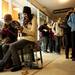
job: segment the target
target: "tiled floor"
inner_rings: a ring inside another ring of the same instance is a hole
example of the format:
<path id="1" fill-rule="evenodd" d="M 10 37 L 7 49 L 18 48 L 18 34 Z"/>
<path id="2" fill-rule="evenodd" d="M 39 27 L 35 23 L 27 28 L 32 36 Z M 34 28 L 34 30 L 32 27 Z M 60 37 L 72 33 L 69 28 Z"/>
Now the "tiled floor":
<path id="1" fill-rule="evenodd" d="M 64 55 L 62 55 L 59 57 L 51 63 L 49 64 L 43 69 L 39 72 L 34 75 L 75 75 L 75 61 L 71 61 L 71 59 L 68 60 L 64 58 Z"/>
<path id="2" fill-rule="evenodd" d="M 43 53 L 43 58 L 44 62 L 43 69 L 38 70 L 36 69 L 37 70 L 32 70 L 28 69 L 28 73 L 24 75 L 75 75 L 75 61 L 71 61 L 71 59 L 65 59 L 65 56 L 63 52 L 61 55 L 60 55 L 49 53 Z M 1 72 L 0 75 L 22 75 L 22 73 L 26 72 L 26 69 L 23 69 L 23 70 L 15 72 Z"/>

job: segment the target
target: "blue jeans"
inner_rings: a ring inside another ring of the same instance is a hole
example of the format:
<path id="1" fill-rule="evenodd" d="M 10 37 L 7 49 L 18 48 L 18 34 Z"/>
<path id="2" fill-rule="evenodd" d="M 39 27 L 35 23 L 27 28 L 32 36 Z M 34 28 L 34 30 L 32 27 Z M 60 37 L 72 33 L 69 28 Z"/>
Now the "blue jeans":
<path id="1" fill-rule="evenodd" d="M 47 46 L 48 41 L 48 37 L 42 37 L 41 42 L 41 50 L 43 51 L 47 51 L 48 45 Z"/>
<path id="2" fill-rule="evenodd" d="M 49 37 L 49 42 L 48 40 L 49 44 L 48 42 L 49 49 L 51 53 L 54 51 L 55 51 L 54 39 L 53 41 L 52 37 Z"/>
<path id="3" fill-rule="evenodd" d="M 75 31 L 71 32 L 72 39 L 71 37 L 72 43 L 72 58 L 74 58 L 75 60 Z"/>
<path id="4" fill-rule="evenodd" d="M 62 36 L 56 36 L 55 41 L 55 52 L 59 53 L 60 55 L 61 46 L 61 42 Z"/>

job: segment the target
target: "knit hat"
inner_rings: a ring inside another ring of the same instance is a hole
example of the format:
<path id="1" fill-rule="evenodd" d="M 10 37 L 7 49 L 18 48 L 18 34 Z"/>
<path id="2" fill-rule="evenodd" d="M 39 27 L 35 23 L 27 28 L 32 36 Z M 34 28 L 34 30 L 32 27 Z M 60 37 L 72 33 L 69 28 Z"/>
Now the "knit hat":
<path id="1" fill-rule="evenodd" d="M 31 8 L 27 6 L 24 6 L 23 11 L 23 13 L 31 14 Z"/>

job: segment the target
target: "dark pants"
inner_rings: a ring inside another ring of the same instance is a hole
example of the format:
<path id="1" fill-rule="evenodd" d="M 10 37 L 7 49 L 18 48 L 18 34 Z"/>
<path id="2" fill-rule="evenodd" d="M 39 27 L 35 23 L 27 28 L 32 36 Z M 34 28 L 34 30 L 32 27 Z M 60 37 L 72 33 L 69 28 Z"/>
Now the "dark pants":
<path id="1" fill-rule="evenodd" d="M 75 60 L 75 31 L 71 32 L 72 35 L 72 40 L 71 38 L 72 42 L 72 58 L 74 58 Z"/>
<path id="2" fill-rule="evenodd" d="M 61 48 L 61 42 L 62 36 L 56 36 L 55 41 L 55 52 L 58 52 L 56 53 L 60 54 Z"/>
<path id="3" fill-rule="evenodd" d="M 49 37 L 47 36 L 43 36 L 41 42 L 41 50 L 45 52 L 47 52 L 48 46 L 48 41 Z"/>
<path id="4" fill-rule="evenodd" d="M 7 44 L 3 44 L 5 45 L 2 45 L 3 57 L 5 55 L 9 47 L 9 45 Z M 13 62 L 12 64 L 11 54 L 10 56 L 7 60 L 6 65 L 6 67 L 8 67 L 12 66 Z"/>
<path id="5" fill-rule="evenodd" d="M 53 37 L 49 37 L 48 43 L 49 45 L 49 49 L 51 53 L 53 52 L 55 47 L 54 46 L 54 40 L 51 38 Z"/>
<path id="6" fill-rule="evenodd" d="M 64 38 L 65 48 L 65 54 L 67 59 L 69 57 L 69 53 L 70 43 L 70 39 L 72 39 L 68 37 L 70 37 L 69 34 L 71 33 L 66 33 L 68 34 L 64 34 Z"/>
<path id="7" fill-rule="evenodd" d="M 5 64 L 10 56 L 10 54 L 13 62 L 13 65 L 18 65 L 16 66 L 21 65 L 20 59 L 18 54 L 18 50 L 23 50 L 21 49 L 26 48 L 24 47 L 31 44 L 31 46 L 33 42 L 25 40 L 20 40 L 18 41 L 17 41 L 13 43 L 12 42 L 9 46 L 9 48 L 3 58 L 0 62 L 0 66 L 1 65 Z M 33 50 L 30 50 L 31 48 L 29 46 L 29 48 L 31 55 L 30 53 L 32 60 L 34 57 L 34 55 Z M 32 55 L 32 53 L 33 53 L 33 54 Z"/>
<path id="8" fill-rule="evenodd" d="M 9 47 L 9 45 L 5 44 L 1 44 L 0 47 L 0 59 L 1 61 L 3 57 L 6 53 Z M 6 65 L 5 63 L 5 67 L 9 67 L 12 66 L 12 60 L 10 56 L 7 60 Z"/>
<path id="9" fill-rule="evenodd" d="M 2 48 L 2 44 L 0 44 L 0 61 L 3 57 L 3 53 Z"/>

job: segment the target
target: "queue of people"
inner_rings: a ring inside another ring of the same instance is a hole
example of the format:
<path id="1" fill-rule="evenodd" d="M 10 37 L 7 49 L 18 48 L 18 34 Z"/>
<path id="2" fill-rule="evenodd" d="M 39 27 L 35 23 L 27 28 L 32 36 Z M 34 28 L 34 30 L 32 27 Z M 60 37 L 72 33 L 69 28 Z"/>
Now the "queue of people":
<path id="1" fill-rule="evenodd" d="M 63 34 L 63 29 L 59 26 L 61 21 L 60 22 L 60 17 L 56 22 L 52 23 L 45 24 L 40 26 L 39 29 L 39 31 L 42 33 L 39 35 L 43 35 L 42 36 L 41 40 L 42 38 L 41 44 L 41 48 L 44 48 L 42 49 L 44 52 L 48 52 L 52 53 L 55 52 L 59 54 L 60 54 L 61 48 L 61 41 Z M 49 48 L 49 51 L 48 50 Z"/>
<path id="2" fill-rule="evenodd" d="M 39 29 L 39 30 L 41 34 L 39 35 L 42 35 L 41 40 L 42 38 L 41 45 L 41 49 L 42 47 L 41 51 L 42 50 L 49 53 L 50 51 L 50 53 L 55 52 L 53 53 L 61 54 L 61 51 L 62 47 L 63 47 L 65 51 L 64 50 L 65 54 L 65 58 L 67 59 L 71 58 L 74 62 L 75 60 L 75 54 L 74 50 L 75 52 L 74 48 L 75 50 L 74 46 L 75 48 L 74 41 L 74 31 L 75 27 L 74 29 L 74 24 L 75 18 L 74 20 L 75 14 L 74 10 L 70 10 L 70 11 L 66 13 L 66 15 L 64 19 L 64 20 L 63 22 L 61 18 L 58 18 L 56 22 L 48 24 L 47 23 L 40 26 Z M 72 48 L 72 51 L 70 55 L 69 52 L 70 54 L 70 49 Z M 51 33 L 49 32 L 52 31 Z M 51 29 L 50 27 L 51 25 Z M 51 35 L 52 34 L 54 35 Z"/>

